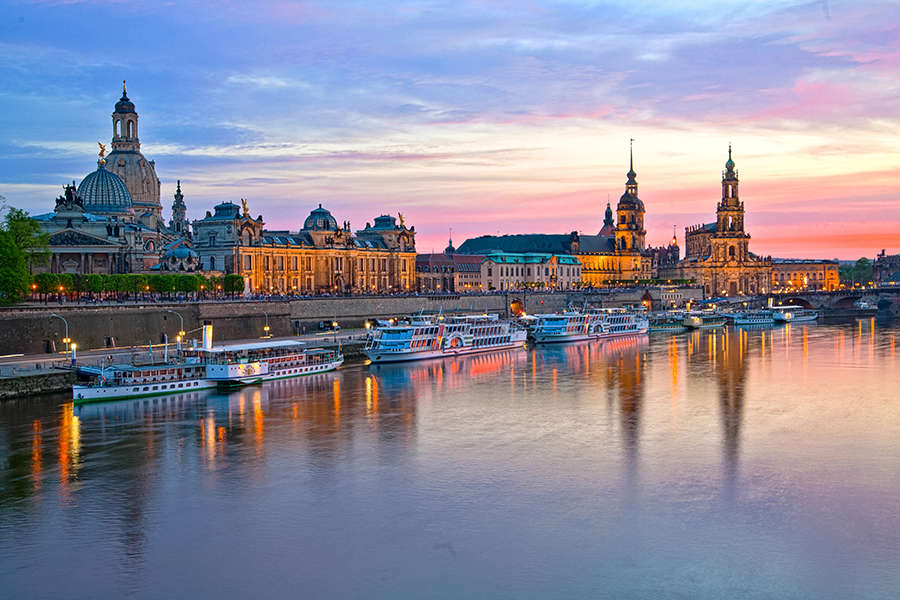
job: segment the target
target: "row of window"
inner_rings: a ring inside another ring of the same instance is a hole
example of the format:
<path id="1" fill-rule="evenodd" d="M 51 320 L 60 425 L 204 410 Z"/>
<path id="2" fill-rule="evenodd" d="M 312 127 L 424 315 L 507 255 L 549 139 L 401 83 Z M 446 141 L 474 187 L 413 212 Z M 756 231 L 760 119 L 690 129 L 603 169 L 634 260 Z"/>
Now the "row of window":
<path id="1" fill-rule="evenodd" d="M 303 264 L 305 271 L 313 271 L 312 256 L 303 257 L 303 261 L 299 262 L 297 257 L 292 257 L 287 261 L 285 256 L 275 256 L 261 255 L 263 270 L 270 270 L 274 264 L 275 270 L 281 271 L 285 270 L 285 264 L 289 264 L 292 271 L 298 271 L 298 265 Z M 358 258 L 356 267 L 360 271 L 365 271 L 368 264 L 368 271 L 375 272 L 377 266 L 380 273 L 388 272 L 388 259 L 371 259 Z M 335 272 L 344 272 L 346 263 L 344 257 L 332 257 L 332 267 Z M 244 270 L 253 270 L 253 255 L 244 255 Z M 407 271 L 407 259 L 401 259 L 401 271 Z M 214 269 L 213 262 L 209 268 Z"/>

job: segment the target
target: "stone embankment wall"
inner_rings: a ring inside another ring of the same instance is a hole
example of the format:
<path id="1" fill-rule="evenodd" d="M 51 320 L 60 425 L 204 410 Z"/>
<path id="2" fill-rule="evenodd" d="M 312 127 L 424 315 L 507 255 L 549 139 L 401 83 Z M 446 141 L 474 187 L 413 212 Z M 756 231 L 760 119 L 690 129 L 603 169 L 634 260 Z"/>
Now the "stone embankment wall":
<path id="1" fill-rule="evenodd" d="M 421 312 L 451 312 L 464 311 L 497 313 L 508 318 L 510 302 L 520 300 L 528 313 L 552 312 L 563 309 L 570 303 L 580 307 L 585 301 L 595 306 L 611 307 L 651 301 L 658 306 L 662 292 L 658 288 L 590 293 L 545 293 L 511 292 L 507 294 L 382 297 L 330 297 L 275 301 L 236 301 L 196 303 L 154 303 L 87 305 L 70 304 L 0 309 L 0 354 L 37 354 L 64 348 L 65 325 L 61 319 L 51 316 L 54 312 L 67 320 L 69 336 L 80 349 L 106 348 L 111 341 L 118 347 L 163 343 L 165 334 L 172 345 L 181 326 L 180 316 L 166 311 L 175 311 L 181 315 L 188 340 L 201 337 L 199 329 L 203 321 L 212 320 L 215 341 L 258 338 L 263 335 L 267 313 L 271 336 L 282 336 L 318 331 L 320 322 L 336 320 L 342 328 L 361 327 L 367 318 L 401 316 Z M 684 289 L 685 298 L 703 298 L 700 289 Z"/>
<path id="2" fill-rule="evenodd" d="M 44 373 L 0 378 L 0 400 L 68 390 L 71 390 L 76 381 L 76 373 L 72 371 L 52 371 Z"/>

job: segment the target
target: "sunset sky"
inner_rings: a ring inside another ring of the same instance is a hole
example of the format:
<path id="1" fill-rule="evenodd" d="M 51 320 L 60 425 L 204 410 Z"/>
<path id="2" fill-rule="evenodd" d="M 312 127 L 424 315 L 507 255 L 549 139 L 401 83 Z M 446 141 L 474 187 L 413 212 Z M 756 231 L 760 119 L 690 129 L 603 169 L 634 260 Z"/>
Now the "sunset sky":
<path id="1" fill-rule="evenodd" d="M 599 232 L 608 197 L 614 205 L 624 190 L 631 137 L 650 245 L 667 244 L 675 225 L 682 247 L 685 226 L 713 221 L 729 144 L 733 144 L 753 253 L 783 257 L 852 259 L 900 251 L 900 10 L 897 2 L 749 0 L 654 2 L 635 0 L 608 2 L 528 0 L 300 2 L 256 0 L 162 2 L 78 1 L 10 2 L 0 11 L 0 196 L 35 215 L 51 211 L 63 185 L 96 169 L 97 142 L 110 142 L 111 114 L 124 78 L 137 108 L 143 154 L 156 162 L 167 219 L 177 179 L 181 180 L 190 219 L 202 218 L 217 202 L 247 198 L 253 215 L 262 214 L 269 229 L 297 229 L 319 203 L 357 230 L 380 214 L 402 214 L 416 229 L 418 251 L 443 250 L 451 227 L 455 244 L 482 234 Z"/>

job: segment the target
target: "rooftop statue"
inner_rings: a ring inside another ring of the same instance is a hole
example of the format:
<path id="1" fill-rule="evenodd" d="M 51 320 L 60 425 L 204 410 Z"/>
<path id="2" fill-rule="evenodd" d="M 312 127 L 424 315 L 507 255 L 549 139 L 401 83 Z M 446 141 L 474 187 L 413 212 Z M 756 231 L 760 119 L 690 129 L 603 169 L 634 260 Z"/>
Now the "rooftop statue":
<path id="1" fill-rule="evenodd" d="M 243 212 L 244 216 L 249 216 L 249 212 L 248 205 L 246 200 L 242 198 L 241 203 L 243 208 Z"/>

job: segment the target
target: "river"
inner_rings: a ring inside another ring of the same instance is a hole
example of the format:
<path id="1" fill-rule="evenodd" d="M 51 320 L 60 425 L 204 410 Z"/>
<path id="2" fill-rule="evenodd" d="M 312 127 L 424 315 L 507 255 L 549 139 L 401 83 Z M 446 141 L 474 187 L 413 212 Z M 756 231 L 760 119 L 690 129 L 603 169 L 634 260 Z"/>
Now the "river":
<path id="1" fill-rule="evenodd" d="M 327 374 L 267 384 L 227 395 L 209 393 L 75 407 L 61 396 L 0 403 L 0 595 L 4 598 L 331 598 L 342 599 L 751 598 L 844 599 L 895 598 L 900 587 L 900 376 L 894 348 L 898 329 L 867 321 L 844 325 L 797 324 L 740 331 L 701 332 L 533 348 L 399 366 L 352 366 Z"/>

